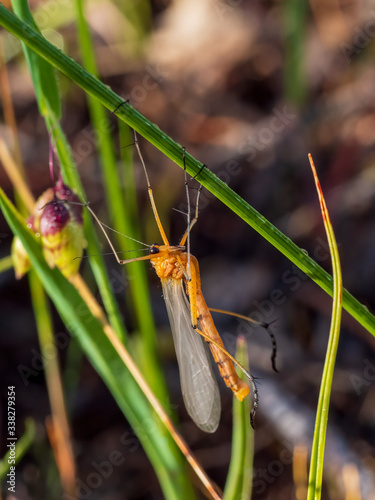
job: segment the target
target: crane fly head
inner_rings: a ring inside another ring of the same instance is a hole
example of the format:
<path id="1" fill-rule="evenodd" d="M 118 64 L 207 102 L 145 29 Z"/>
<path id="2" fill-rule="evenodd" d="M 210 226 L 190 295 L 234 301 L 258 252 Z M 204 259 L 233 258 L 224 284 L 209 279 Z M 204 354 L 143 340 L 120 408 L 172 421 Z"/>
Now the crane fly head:
<path id="1" fill-rule="evenodd" d="M 185 248 L 184 246 L 178 246 L 160 245 L 156 243 L 153 243 L 150 248 L 150 253 L 151 255 L 162 254 L 179 254 L 183 252 L 184 252 Z"/>

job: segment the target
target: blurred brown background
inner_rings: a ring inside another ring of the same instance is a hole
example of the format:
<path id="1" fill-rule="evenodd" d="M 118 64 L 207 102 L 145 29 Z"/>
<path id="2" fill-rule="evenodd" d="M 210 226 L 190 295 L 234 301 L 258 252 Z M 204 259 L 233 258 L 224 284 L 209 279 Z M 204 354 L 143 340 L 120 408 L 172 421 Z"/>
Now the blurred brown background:
<path id="1" fill-rule="evenodd" d="M 344 286 L 370 309 L 374 310 L 375 251 L 374 197 L 375 193 L 375 103 L 374 99 L 375 1 L 328 0 L 301 1 L 197 0 L 127 2 L 87 1 L 87 15 L 92 30 L 101 79 L 208 167 L 328 271 L 332 272 L 319 206 L 307 154 L 314 157 L 339 245 Z M 251 371 L 259 380 L 260 408 L 256 420 L 253 499 L 295 499 L 290 450 L 296 445 L 310 445 L 330 320 L 331 299 L 232 212 L 203 190 L 199 220 L 192 234 L 192 251 L 200 261 L 203 291 L 209 305 L 272 321 L 278 344 L 279 375 L 271 372 L 269 339 L 261 329 L 248 329 L 234 320 L 220 316 L 214 319 L 229 349 L 233 349 L 236 334 L 243 333 L 248 337 Z M 345 483 L 354 484 L 358 469 L 364 499 L 374 499 L 374 457 L 375 369 L 374 338 L 344 312 L 332 397 L 327 448 L 327 484 L 322 498 L 343 500 Z M 85 359 L 79 360 L 79 370 L 71 375 L 68 396 L 79 476 L 83 480 L 115 448 L 119 446 L 127 458 L 110 479 L 91 492 L 90 499 L 162 499 L 154 472 L 135 438 L 125 446 L 120 444 L 122 434 L 132 435 L 125 420 L 100 379 Z M 231 393 L 222 390 L 223 413 L 221 425 L 215 435 L 203 435 L 188 418 L 182 403 L 166 314 L 158 279 L 150 269 L 150 289 L 171 396 L 181 419 L 181 430 L 209 474 L 223 488 L 230 456 L 231 422 Z M 2 30 L 23 156 L 31 189 L 36 196 L 50 185 L 48 166 L 48 138 L 43 120 L 39 116 L 32 85 L 19 44 Z M 11 270 L 0 275 L 1 311 L 0 375 L 5 387 L 11 371 L 21 363 L 29 367 L 38 347 L 26 279 L 16 282 Z M 18 418 L 31 415 L 39 422 L 37 444 L 20 465 L 22 480 L 17 498 L 59 498 L 56 475 L 43 424 L 49 409 L 42 373 L 18 387 Z M 60 89 L 64 106 L 62 126 L 69 139 L 87 195 L 100 216 L 106 221 L 106 207 L 99 205 L 104 196 L 84 93 L 60 75 Z M 140 142 L 162 218 L 172 242 L 177 242 L 184 230 L 185 218 L 174 210 L 186 203 L 182 171 L 144 140 Z M 30 3 L 43 34 L 80 62 L 73 3 L 68 0 L 53 0 Z M 159 240 L 149 206 L 143 173 L 136 159 L 136 175 L 143 239 L 148 243 Z M 7 225 L 1 218 L 1 256 L 8 256 L 11 239 Z M 62 366 L 69 367 L 80 354 L 74 347 L 62 353 Z M 5 173 L 0 169 L 1 187 L 12 190 Z M 119 149 L 116 122 L 113 118 L 113 140 Z M 111 257 L 107 259 L 111 270 L 117 270 Z M 117 271 L 126 281 L 126 269 Z M 57 331 L 63 328 L 56 318 Z M 2 124 L 1 135 L 8 133 Z"/>

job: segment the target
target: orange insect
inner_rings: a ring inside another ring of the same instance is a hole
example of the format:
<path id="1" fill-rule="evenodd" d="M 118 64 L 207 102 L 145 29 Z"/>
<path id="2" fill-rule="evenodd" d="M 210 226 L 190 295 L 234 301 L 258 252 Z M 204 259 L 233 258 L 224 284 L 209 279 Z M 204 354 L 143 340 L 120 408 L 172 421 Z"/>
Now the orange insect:
<path id="1" fill-rule="evenodd" d="M 162 284 L 163 293 L 171 326 L 179 368 L 182 393 L 187 411 L 198 427 L 207 432 L 214 432 L 219 424 L 221 408 L 218 386 L 212 370 L 207 349 L 208 345 L 225 383 L 233 392 L 241 402 L 250 392 L 250 387 L 239 377 L 234 368 L 234 363 L 246 374 L 253 392 L 253 407 L 251 413 L 252 424 L 258 405 L 258 393 L 252 375 L 241 366 L 226 350 L 214 323 L 209 309 L 202 294 L 199 268 L 197 259 L 190 252 L 190 232 L 198 217 L 199 187 L 194 220 L 190 220 L 190 209 L 187 214 L 188 220 L 187 229 L 178 245 L 174 246 L 170 245 L 159 217 L 145 165 L 135 135 L 135 143 L 146 177 L 150 202 L 163 243 L 149 246 L 149 255 L 126 260 L 120 260 L 103 226 L 91 209 L 87 207 L 100 226 L 119 264 L 125 264 L 137 261 L 150 260 Z M 268 332 L 272 339 L 274 348 L 272 358 L 273 367 L 276 353 L 275 341 L 272 333 Z M 234 313 L 228 313 L 265 326 L 269 326 Z M 188 205 L 190 206 L 189 193 L 185 177 Z M 226 311 L 212 309 L 213 311 L 226 313 Z"/>

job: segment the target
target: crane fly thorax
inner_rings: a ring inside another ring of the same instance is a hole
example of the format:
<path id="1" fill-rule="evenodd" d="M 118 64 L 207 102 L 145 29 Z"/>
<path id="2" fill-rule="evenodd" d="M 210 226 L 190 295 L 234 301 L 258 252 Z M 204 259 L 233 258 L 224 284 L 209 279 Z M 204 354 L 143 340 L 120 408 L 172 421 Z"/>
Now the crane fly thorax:
<path id="1" fill-rule="evenodd" d="M 177 257 L 182 254 L 183 247 L 169 247 L 165 245 L 161 246 L 154 244 L 151 248 L 151 253 L 156 255 L 151 259 L 151 262 L 154 267 L 157 274 L 160 279 L 166 279 L 170 278 L 178 280 L 182 279 L 184 275 L 183 267 L 181 265 L 180 259 Z"/>
<path id="2" fill-rule="evenodd" d="M 181 265 L 176 256 L 166 256 L 162 256 L 151 259 L 151 262 L 154 267 L 156 272 L 160 279 L 165 279 L 170 278 L 179 280 L 183 278 L 184 274 Z"/>

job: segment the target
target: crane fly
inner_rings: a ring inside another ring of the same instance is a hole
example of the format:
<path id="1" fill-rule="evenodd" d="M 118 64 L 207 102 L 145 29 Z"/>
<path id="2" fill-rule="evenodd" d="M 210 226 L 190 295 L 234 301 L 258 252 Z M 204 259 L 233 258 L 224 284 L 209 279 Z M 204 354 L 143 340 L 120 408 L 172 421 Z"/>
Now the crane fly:
<path id="1" fill-rule="evenodd" d="M 122 265 L 137 261 L 150 260 L 161 282 L 164 298 L 171 327 L 179 369 L 182 394 L 187 412 L 199 428 L 207 432 L 214 432 L 217 428 L 220 420 L 221 406 L 218 385 L 211 366 L 207 344 L 218 367 L 221 377 L 237 398 L 241 401 L 250 393 L 251 386 L 253 393 L 253 406 L 250 417 L 252 426 L 258 403 L 258 395 L 253 376 L 239 364 L 235 358 L 227 352 L 216 328 L 209 309 L 202 293 L 199 267 L 197 259 L 190 253 L 190 232 L 198 218 L 198 205 L 201 186 L 198 190 L 195 215 L 192 221 L 188 208 L 188 216 L 187 228 L 178 245 L 174 246 L 170 245 L 159 216 L 154 199 L 145 164 L 135 134 L 135 143 L 145 174 L 151 206 L 163 243 L 149 245 L 149 255 L 125 260 L 119 258 L 103 226 L 109 227 L 100 221 L 91 209 L 87 207 L 101 228 L 119 264 Z M 238 375 L 233 365 L 239 366 L 249 380 L 250 387 Z M 274 346 L 272 358 L 273 368 L 276 352 L 276 347 L 273 334 L 269 332 Z M 267 327 L 267 325 L 233 313 L 228 313 Z M 185 171 L 185 182 L 188 202 L 190 208 L 189 191 Z M 213 311 L 226 313 L 226 311 L 213 309 Z"/>

